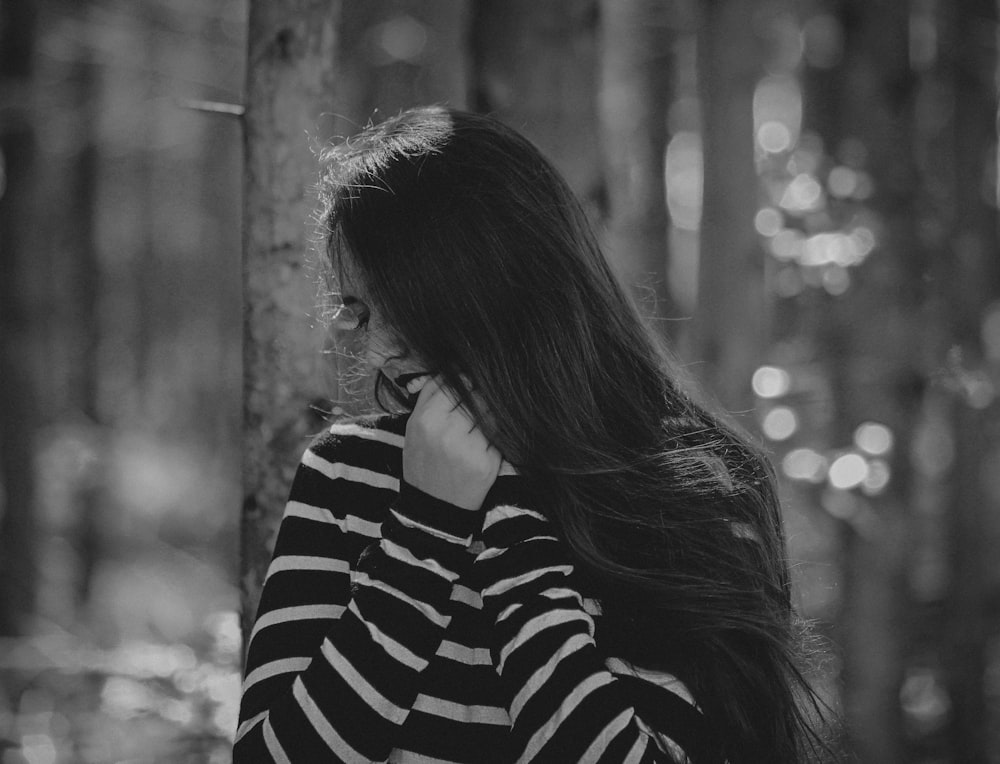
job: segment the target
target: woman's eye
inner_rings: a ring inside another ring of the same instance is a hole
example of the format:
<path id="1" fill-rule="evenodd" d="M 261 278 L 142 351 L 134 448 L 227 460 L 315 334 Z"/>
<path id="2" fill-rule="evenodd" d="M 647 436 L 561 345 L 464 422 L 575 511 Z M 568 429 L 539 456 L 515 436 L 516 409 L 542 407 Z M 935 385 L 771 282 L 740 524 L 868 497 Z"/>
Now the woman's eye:
<path id="1" fill-rule="evenodd" d="M 367 329 L 370 317 L 370 311 L 363 304 L 357 303 L 353 304 L 342 304 L 337 310 L 334 316 L 334 324 L 337 329 L 348 331 Z"/>

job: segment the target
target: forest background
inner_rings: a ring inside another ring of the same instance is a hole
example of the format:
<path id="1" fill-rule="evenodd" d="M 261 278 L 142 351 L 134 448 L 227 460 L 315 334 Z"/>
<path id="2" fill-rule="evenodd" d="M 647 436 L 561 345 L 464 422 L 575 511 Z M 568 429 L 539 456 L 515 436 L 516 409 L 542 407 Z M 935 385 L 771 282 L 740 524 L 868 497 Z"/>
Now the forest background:
<path id="1" fill-rule="evenodd" d="M 997 0 L 231 0 L 5 0 L 0 7 L 0 742 L 2 763 L 228 761 L 238 699 L 242 625 L 251 616 L 295 459 L 325 420 L 366 405 L 358 384 L 345 384 L 338 338 L 323 324 L 311 227 L 316 146 L 412 104 L 441 102 L 494 114 L 530 136 L 554 161 L 583 200 L 615 265 L 688 371 L 768 447 L 780 476 L 797 605 L 827 644 L 813 681 L 844 717 L 843 758 L 868 764 L 1000 762 L 1000 437 L 1000 258 L 997 205 Z"/>

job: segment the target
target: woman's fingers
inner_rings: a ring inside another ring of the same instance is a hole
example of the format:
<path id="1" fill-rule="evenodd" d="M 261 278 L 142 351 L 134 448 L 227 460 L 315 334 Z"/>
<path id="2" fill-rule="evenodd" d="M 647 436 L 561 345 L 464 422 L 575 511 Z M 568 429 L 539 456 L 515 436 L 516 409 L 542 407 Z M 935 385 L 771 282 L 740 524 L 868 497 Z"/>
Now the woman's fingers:
<path id="1" fill-rule="evenodd" d="M 479 420 L 459 398 L 457 394 L 449 387 L 445 386 L 441 378 L 428 375 L 419 379 L 421 391 L 414 409 L 415 415 L 419 409 L 421 417 L 426 412 L 435 417 L 441 416 L 442 427 L 452 423 L 456 428 L 462 428 L 466 434 L 477 434 L 483 439 L 481 445 L 484 449 L 491 444 L 486 440 L 485 431 L 480 425 Z M 478 417 L 485 417 L 489 426 L 493 425 L 489 412 L 480 394 L 469 387 L 469 393 L 475 400 Z M 462 375 L 462 380 L 468 384 L 468 376 Z"/>
<path id="2" fill-rule="evenodd" d="M 407 426 L 403 457 L 404 478 L 411 484 L 434 496 L 468 509 L 479 509 L 500 468 L 501 456 L 475 425 L 475 421 L 452 390 L 444 386 L 439 378 L 428 378 L 423 384 Z"/>
<path id="3" fill-rule="evenodd" d="M 431 379 L 430 375 L 425 374 L 412 379 L 406 383 L 406 389 L 411 395 L 415 395 L 421 392 L 427 382 Z"/>

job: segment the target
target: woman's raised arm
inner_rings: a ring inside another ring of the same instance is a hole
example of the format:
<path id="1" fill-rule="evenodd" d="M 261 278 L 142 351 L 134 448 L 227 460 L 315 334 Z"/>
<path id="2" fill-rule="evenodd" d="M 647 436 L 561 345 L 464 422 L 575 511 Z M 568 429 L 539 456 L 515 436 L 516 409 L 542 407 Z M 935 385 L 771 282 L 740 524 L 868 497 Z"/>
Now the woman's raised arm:
<path id="1" fill-rule="evenodd" d="M 308 449 L 295 477 L 250 640 L 233 762 L 385 761 L 420 689 L 421 673 L 438 648 L 451 616 L 452 583 L 471 562 L 466 550 L 476 519 L 473 513 L 436 511 L 436 499 L 399 482 L 402 432 L 351 424 L 334 426 Z"/>

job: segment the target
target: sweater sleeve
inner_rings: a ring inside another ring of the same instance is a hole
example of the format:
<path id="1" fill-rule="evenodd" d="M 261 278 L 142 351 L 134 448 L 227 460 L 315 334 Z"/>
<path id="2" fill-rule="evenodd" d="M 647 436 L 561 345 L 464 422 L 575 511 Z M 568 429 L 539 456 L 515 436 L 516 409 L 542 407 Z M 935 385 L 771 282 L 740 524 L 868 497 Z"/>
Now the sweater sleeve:
<path id="1" fill-rule="evenodd" d="M 483 537 L 485 547 L 474 563 L 476 580 L 482 588 L 484 608 L 495 623 L 490 650 L 512 721 L 512 750 L 516 751 L 517 761 L 632 762 L 687 762 L 716 761 L 714 756 L 701 757 L 699 737 L 707 731 L 705 720 L 681 684 L 668 675 L 634 669 L 618 659 L 605 660 L 595 642 L 595 622 L 583 597 L 573 584 L 573 564 L 563 541 L 557 538 L 544 515 L 505 499 L 517 495 L 514 477 L 494 492 L 493 506 L 485 514 Z"/>
<path id="2" fill-rule="evenodd" d="M 451 617 L 451 585 L 469 564 L 466 550 L 477 518 L 397 480 L 380 455 L 398 459 L 401 436 L 375 429 L 355 438 L 348 425 L 335 428 L 307 451 L 294 480 L 249 643 L 234 762 L 385 761 L 420 689 L 421 674 L 438 648 Z"/>

